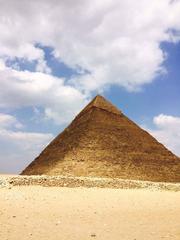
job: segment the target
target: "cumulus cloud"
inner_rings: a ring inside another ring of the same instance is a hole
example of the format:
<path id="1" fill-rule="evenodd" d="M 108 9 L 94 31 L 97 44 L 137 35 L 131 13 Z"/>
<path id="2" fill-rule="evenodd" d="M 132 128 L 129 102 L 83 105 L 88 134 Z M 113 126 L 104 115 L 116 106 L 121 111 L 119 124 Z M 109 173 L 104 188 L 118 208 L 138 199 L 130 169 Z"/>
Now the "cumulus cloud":
<path id="1" fill-rule="evenodd" d="M 71 120 L 76 113 L 85 105 L 87 101 L 86 97 L 79 91 L 73 87 L 65 84 L 64 79 L 55 77 L 51 75 L 39 72 L 19 71 L 6 67 L 1 61 L 0 66 L 0 77 L 1 81 L 0 94 L 0 108 L 11 108 L 34 107 L 42 107 L 44 110 L 44 114 L 46 118 L 52 119 L 59 124 L 63 124 Z"/>
<path id="2" fill-rule="evenodd" d="M 128 0 L 114 1 L 111 0 L 89 1 L 76 0 L 60 1 L 55 0 L 49 1 L 45 0 L 29 1 L 8 0 L 6 1 L 1 1 L 0 16 L 0 56 L 5 63 L 10 59 L 23 59 L 36 62 L 36 72 L 32 73 L 18 69 L 18 63 L 13 63 L 16 67 L 16 71 L 9 68 L 2 69 L 3 67 L 2 60 L 0 63 L 1 99 L 1 106 L 21 107 L 26 106 L 41 106 L 44 110 L 45 114 L 59 123 L 63 123 L 72 117 L 71 112 L 77 112 L 83 105 L 90 94 L 95 91 L 103 92 L 109 85 L 115 84 L 125 88 L 130 91 L 135 91 L 141 88 L 145 84 L 152 82 L 158 74 L 166 73 L 166 69 L 162 66 L 167 54 L 160 48 L 160 44 L 164 41 L 174 42 L 179 40 L 180 20 L 179 22 L 180 8 L 180 1 L 160 0 L 152 0 L 150 4 L 148 0 L 132 1 Z M 63 80 L 50 75 L 51 71 L 45 58 L 45 53 L 42 46 L 48 46 L 52 48 L 54 57 L 58 60 L 75 69 L 78 74 L 68 79 Z"/>
<path id="3" fill-rule="evenodd" d="M 122 86 L 129 90 L 137 90 L 144 84 L 152 82 L 157 75 L 166 71 L 162 66 L 166 56 L 160 47 L 160 43 L 164 41 L 169 41 L 173 42 L 179 40 L 177 33 L 180 29 L 180 23 L 179 19 L 180 11 L 180 1 L 160 0 L 153 0 L 150 2 L 147 0 L 134 1 L 128 0 L 115 1 L 109 0 L 103 0 L 97 1 L 93 0 L 61 1 L 54 0 L 50 1 L 25 1 L 10 0 L 6 1 L 1 1 L 0 18 L 0 28 L 1 32 L 0 41 L 0 55 L 4 56 L 24 58 L 31 60 L 39 60 L 38 70 L 42 70 L 45 64 L 43 50 L 39 48 L 37 43 L 47 46 L 51 46 L 54 50 L 54 56 L 78 71 L 85 70 L 83 75 L 71 79 L 71 83 L 77 87 L 86 91 L 101 90 L 108 85 L 113 84 Z"/>
<path id="4" fill-rule="evenodd" d="M 9 173 L 17 173 L 20 171 L 39 154 L 42 149 L 52 140 L 53 136 L 52 134 L 44 133 L 29 132 L 21 131 L 17 130 L 17 131 L 11 129 L 12 127 L 16 128 L 22 125 L 14 116 L 7 114 L 0 113 L 0 146 L 1 144 L 0 153 L 0 173 L 4 172 Z"/>
<path id="5" fill-rule="evenodd" d="M 0 113 L 0 129 L 3 129 L 9 127 L 11 127 L 20 128 L 24 126 L 18 121 L 17 120 L 14 116 L 8 114 Z"/>
<path id="6" fill-rule="evenodd" d="M 159 115 L 154 117 L 153 120 L 154 125 L 155 129 L 149 129 L 145 127 L 154 137 L 162 143 L 173 152 L 178 156 L 180 156 L 180 117 L 171 116 L 169 115 L 161 114 Z"/>

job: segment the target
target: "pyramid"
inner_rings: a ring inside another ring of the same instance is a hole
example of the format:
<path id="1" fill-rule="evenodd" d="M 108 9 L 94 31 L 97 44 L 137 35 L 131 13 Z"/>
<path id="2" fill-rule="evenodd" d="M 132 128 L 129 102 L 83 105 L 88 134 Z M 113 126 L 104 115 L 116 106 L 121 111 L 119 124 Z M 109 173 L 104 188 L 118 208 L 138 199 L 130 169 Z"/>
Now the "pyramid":
<path id="1" fill-rule="evenodd" d="M 103 97 L 98 95 L 78 114 L 68 127 L 53 140 L 42 152 L 22 173 L 24 175 L 43 175 L 41 174 L 52 175 L 80 176 L 99 177 L 105 177 L 129 179 L 157 181 L 180 182 L 180 159 L 167 149 L 153 137 L 125 116 L 122 112 Z"/>

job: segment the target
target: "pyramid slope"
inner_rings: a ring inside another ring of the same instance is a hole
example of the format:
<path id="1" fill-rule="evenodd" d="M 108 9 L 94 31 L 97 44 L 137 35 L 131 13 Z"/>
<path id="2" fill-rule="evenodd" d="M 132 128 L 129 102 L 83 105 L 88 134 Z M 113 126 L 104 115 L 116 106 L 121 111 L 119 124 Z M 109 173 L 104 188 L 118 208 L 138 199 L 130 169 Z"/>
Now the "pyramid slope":
<path id="1" fill-rule="evenodd" d="M 168 150 L 148 133 L 143 130 L 130 120 L 120 111 L 110 103 L 106 101 L 103 97 L 97 96 L 91 103 L 87 105 L 66 129 L 51 142 L 45 149 L 21 174 L 34 175 L 38 174 L 57 175 L 80 176 L 112 177 L 156 181 L 165 181 L 180 182 L 180 159 Z"/>

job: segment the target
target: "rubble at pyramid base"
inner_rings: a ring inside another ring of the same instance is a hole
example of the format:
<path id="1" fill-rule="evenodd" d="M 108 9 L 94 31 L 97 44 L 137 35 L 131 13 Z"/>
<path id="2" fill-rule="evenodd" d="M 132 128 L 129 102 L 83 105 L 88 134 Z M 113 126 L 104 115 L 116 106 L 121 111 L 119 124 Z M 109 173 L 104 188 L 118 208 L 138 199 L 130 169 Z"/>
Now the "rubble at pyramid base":
<path id="1" fill-rule="evenodd" d="M 101 178 L 93 177 L 76 177 L 60 176 L 34 175 L 28 176 L 22 175 L 24 176 L 13 175 L 15 176 L 3 177 L 2 180 L 0 175 L 0 188 L 6 188 L 11 189 L 11 187 L 16 186 L 32 186 L 55 187 L 66 187 L 75 188 L 79 187 L 94 188 L 94 187 L 99 188 L 103 188 L 124 189 L 144 189 L 157 190 L 176 191 L 180 191 L 180 183 L 170 183 L 146 181 L 133 180 L 116 178 L 105 178 L 99 177 Z"/>

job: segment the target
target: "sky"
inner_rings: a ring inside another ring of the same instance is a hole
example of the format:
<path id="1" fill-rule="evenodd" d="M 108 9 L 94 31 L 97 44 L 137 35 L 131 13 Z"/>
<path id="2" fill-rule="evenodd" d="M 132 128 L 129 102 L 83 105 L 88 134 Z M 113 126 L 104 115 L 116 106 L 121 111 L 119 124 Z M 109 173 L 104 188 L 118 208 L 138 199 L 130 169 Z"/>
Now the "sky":
<path id="1" fill-rule="evenodd" d="M 124 114 L 146 130 L 175 154 L 180 157 L 180 8 L 180 0 L 141 0 L 137 1 L 131 0 L 61 0 L 30 0 L 0 0 L 0 134 L 0 173 L 20 173 L 43 149 L 49 142 L 69 124 L 77 113 L 97 94 L 101 94 L 122 110 Z"/>

